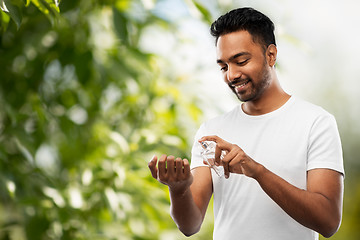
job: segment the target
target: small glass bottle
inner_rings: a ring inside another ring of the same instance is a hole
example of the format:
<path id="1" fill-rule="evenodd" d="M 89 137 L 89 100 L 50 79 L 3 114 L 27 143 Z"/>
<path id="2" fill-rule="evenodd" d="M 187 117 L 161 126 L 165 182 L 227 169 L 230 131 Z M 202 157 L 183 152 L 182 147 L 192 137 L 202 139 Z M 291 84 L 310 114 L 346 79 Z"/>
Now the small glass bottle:
<path id="1" fill-rule="evenodd" d="M 220 177 L 223 177 L 224 175 L 224 168 L 221 166 L 216 166 L 215 163 L 215 155 L 216 143 L 212 141 L 202 141 L 204 142 L 200 142 L 200 143 L 202 147 L 201 155 L 202 155 L 204 161 L 207 162 L 208 166 L 214 170 L 216 174 Z M 220 159 L 223 159 L 226 153 L 223 150 L 220 157 Z"/>

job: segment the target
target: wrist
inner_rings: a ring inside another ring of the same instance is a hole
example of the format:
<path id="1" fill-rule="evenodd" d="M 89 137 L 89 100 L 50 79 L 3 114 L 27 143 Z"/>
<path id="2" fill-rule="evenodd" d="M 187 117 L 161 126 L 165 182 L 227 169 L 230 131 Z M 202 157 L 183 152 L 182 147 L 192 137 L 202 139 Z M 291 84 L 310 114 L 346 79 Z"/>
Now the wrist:
<path id="1" fill-rule="evenodd" d="M 258 163 L 257 169 L 254 174 L 253 177 L 255 180 L 259 182 L 261 179 L 265 174 L 267 169 L 261 164 Z"/>
<path id="2" fill-rule="evenodd" d="M 181 187 L 180 189 L 180 187 L 168 186 L 169 191 L 170 195 L 177 197 L 181 197 L 185 195 L 190 189 L 190 186 L 185 187 Z"/>

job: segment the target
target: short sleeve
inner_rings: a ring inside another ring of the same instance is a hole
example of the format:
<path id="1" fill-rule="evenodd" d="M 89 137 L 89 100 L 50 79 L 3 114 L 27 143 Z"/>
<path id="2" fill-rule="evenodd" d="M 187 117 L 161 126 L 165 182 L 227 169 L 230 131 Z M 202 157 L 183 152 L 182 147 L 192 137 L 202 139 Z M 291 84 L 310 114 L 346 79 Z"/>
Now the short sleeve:
<path id="1" fill-rule="evenodd" d="M 202 148 L 199 142 L 198 141 L 200 138 L 206 135 L 205 132 L 205 124 L 202 124 L 198 130 L 194 138 L 194 141 L 191 152 L 191 159 L 190 168 L 193 169 L 197 167 L 203 166 L 207 166 L 203 163 L 203 160 L 201 154 L 201 150 Z"/>
<path id="2" fill-rule="evenodd" d="M 316 119 L 311 129 L 309 140 L 308 151 L 307 166 L 307 170 L 310 170 L 320 168 L 325 168 L 334 170 L 344 174 L 343 157 L 341 142 L 335 118 L 329 114 L 323 114 Z"/>

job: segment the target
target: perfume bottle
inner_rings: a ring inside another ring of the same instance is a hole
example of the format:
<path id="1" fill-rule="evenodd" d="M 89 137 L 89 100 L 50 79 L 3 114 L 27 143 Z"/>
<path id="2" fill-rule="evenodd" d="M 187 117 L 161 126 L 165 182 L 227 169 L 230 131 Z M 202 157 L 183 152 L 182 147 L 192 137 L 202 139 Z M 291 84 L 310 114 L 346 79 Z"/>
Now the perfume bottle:
<path id="1" fill-rule="evenodd" d="M 216 143 L 212 141 L 202 141 L 204 142 L 200 142 L 200 143 L 202 147 L 201 155 L 202 155 L 204 161 L 207 162 L 208 166 L 214 170 L 216 174 L 220 177 L 223 177 L 224 175 L 224 170 L 223 166 L 216 166 L 215 163 L 215 155 Z M 223 159 L 226 153 L 224 152 L 226 151 L 222 151 L 220 158 L 221 159 Z"/>

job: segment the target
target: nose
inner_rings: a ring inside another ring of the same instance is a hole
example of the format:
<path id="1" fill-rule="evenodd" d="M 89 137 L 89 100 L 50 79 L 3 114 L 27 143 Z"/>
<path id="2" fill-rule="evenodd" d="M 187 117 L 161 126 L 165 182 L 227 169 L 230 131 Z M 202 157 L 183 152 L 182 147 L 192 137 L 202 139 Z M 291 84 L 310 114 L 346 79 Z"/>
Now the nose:
<path id="1" fill-rule="evenodd" d="M 236 79 L 241 78 L 242 74 L 241 71 L 234 66 L 233 67 L 230 63 L 228 66 L 227 76 L 226 77 L 228 82 L 232 82 Z"/>

